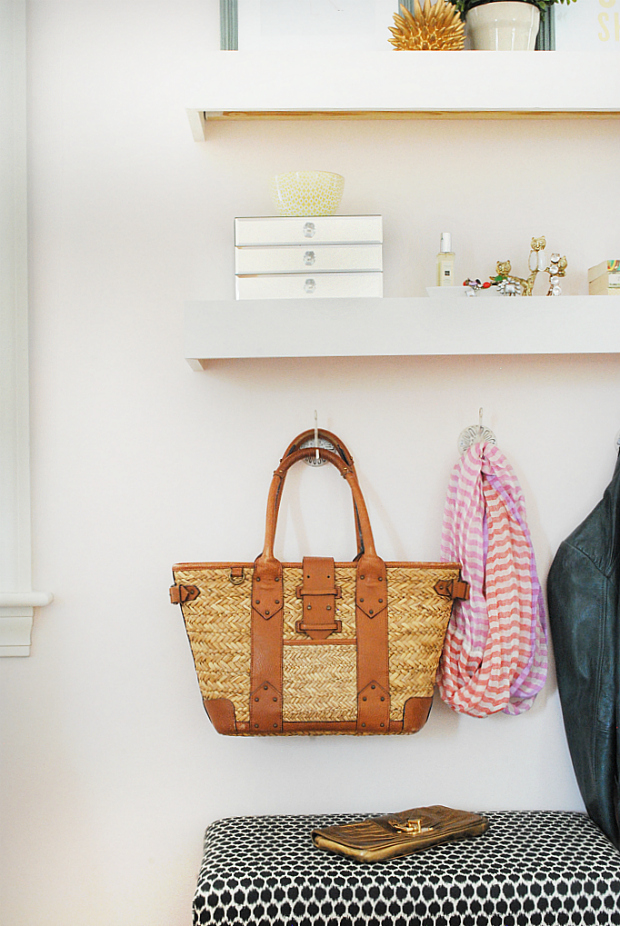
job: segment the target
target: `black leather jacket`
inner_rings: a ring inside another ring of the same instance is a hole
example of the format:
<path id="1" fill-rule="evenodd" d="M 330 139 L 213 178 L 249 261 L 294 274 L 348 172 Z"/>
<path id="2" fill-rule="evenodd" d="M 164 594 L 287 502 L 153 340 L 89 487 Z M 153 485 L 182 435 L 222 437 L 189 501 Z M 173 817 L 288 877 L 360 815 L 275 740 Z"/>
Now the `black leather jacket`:
<path id="1" fill-rule="evenodd" d="M 554 648 L 558 683 L 568 744 L 578 784 L 589 815 L 615 845 L 620 849 L 620 741 L 618 737 L 618 721 L 620 707 L 620 456 L 612 480 L 601 501 L 587 518 L 561 545 L 555 557 L 548 578 L 548 609 Z"/>

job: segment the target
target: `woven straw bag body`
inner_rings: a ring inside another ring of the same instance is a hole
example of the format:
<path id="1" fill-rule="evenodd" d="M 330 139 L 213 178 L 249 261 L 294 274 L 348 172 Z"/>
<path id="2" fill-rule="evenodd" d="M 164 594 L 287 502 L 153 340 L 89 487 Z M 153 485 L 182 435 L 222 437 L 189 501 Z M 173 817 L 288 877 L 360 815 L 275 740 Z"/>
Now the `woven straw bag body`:
<path id="1" fill-rule="evenodd" d="M 280 563 L 273 555 L 273 542 L 284 476 L 292 464 L 315 453 L 315 449 L 298 448 L 307 434 L 300 435 L 289 447 L 273 479 L 268 502 L 265 547 L 255 563 L 188 563 L 175 565 L 171 599 L 181 606 L 205 708 L 218 733 L 244 735 L 411 733 L 423 727 L 430 710 L 436 673 L 454 597 L 464 597 L 467 588 L 460 580 L 460 564 L 383 562 L 376 554 L 366 508 L 350 456 L 338 438 L 328 432 L 319 432 L 336 450 L 321 450 L 321 456 L 337 467 L 352 489 L 358 537 L 358 556 L 354 562 L 334 562 L 331 558 L 308 557 L 301 563 Z"/>

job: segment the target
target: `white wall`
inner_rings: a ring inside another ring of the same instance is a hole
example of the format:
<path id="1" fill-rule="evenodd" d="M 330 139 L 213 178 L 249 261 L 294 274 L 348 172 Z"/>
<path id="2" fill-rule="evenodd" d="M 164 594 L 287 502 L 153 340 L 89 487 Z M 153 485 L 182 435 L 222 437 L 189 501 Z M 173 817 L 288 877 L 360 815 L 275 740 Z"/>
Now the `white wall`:
<path id="1" fill-rule="evenodd" d="M 437 557 L 443 501 L 459 432 L 483 411 L 524 488 L 539 570 L 544 579 L 558 543 L 594 506 L 611 475 L 620 420 L 620 369 L 616 357 L 454 358 L 219 362 L 199 375 L 182 358 L 182 313 L 184 300 L 232 297 L 232 217 L 270 211 L 266 180 L 274 171 L 318 166 L 347 176 L 342 212 L 381 212 L 385 220 L 386 295 L 422 295 L 432 276 L 440 231 L 451 228 L 458 258 L 457 276 L 487 276 L 505 256 L 524 269 L 531 236 L 542 234 L 570 259 L 566 293 L 585 293 L 587 266 L 618 254 L 617 121 L 285 123 L 215 125 L 208 144 L 193 143 L 184 110 L 191 94 L 191 73 L 219 42 L 216 0 L 31 0 L 30 17 L 31 328 L 34 582 L 55 594 L 55 602 L 37 615 L 30 659 L 3 660 L 4 925 L 9 926 L 188 926 L 204 827 L 216 817 L 231 814 L 396 809 L 431 802 L 476 809 L 582 808 L 567 752 L 553 672 L 531 712 L 518 718 L 467 719 L 436 703 L 426 728 L 413 737 L 238 739 L 217 736 L 203 710 L 180 614 L 167 600 L 173 561 L 253 558 L 261 549 L 265 499 L 272 470 L 289 440 L 314 420 L 339 433 L 354 452 L 381 554 L 387 559 Z M 347 559 L 353 551 L 347 490 L 335 473 L 302 467 L 290 479 L 279 546 L 287 558 L 324 553 Z"/>

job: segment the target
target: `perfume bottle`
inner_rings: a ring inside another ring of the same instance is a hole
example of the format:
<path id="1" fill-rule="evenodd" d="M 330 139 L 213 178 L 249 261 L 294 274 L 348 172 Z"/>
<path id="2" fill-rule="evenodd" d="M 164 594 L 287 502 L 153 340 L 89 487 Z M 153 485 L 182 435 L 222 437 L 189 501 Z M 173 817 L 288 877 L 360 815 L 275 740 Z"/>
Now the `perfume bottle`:
<path id="1" fill-rule="evenodd" d="M 451 239 L 451 234 L 448 232 L 442 232 L 440 242 L 440 251 L 437 257 L 437 286 L 450 286 L 454 285 L 454 265 L 455 255 L 452 250 Z"/>

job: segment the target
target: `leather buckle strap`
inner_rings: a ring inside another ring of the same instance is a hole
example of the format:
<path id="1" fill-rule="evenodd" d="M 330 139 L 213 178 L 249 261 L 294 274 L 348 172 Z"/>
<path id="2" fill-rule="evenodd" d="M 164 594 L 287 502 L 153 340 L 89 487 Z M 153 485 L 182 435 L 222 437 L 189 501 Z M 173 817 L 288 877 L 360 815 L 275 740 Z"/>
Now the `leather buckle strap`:
<path id="1" fill-rule="evenodd" d="M 434 587 L 435 592 L 441 597 L 446 599 L 455 600 L 453 599 L 469 600 L 469 596 L 470 588 L 469 584 L 461 579 L 455 579 L 453 580 L 438 580 Z"/>
<path id="2" fill-rule="evenodd" d="M 296 596 L 302 600 L 302 619 L 296 622 L 296 631 L 306 633 L 312 640 L 324 640 L 334 632 L 340 632 L 342 628 L 341 621 L 335 619 L 335 600 L 342 595 L 341 588 L 335 585 L 335 566 L 333 558 L 305 557 L 303 561 L 303 582 L 296 589 Z"/>
<path id="3" fill-rule="evenodd" d="M 200 591 L 198 587 L 189 585 L 174 585 L 170 587 L 170 595 L 171 603 L 176 604 L 182 604 L 193 601 L 200 595 Z"/>

